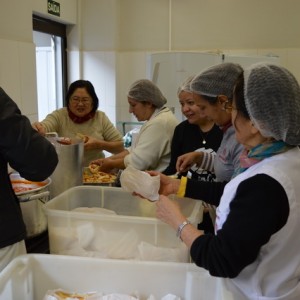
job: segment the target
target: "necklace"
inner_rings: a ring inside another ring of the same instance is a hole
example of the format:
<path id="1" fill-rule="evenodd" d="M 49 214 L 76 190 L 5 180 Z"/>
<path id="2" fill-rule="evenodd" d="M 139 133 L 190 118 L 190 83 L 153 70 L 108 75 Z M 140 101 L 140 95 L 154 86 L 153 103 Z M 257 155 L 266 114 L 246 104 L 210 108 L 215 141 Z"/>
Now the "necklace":
<path id="1" fill-rule="evenodd" d="M 200 131 L 200 134 L 202 138 L 202 144 L 205 145 L 206 145 L 207 141 L 207 138 L 210 133 L 212 130 L 214 126 L 214 124 L 211 125 L 210 123 L 208 127 L 207 124 L 205 127 L 203 124 L 202 129 L 199 125 L 200 129 L 199 127 Z M 202 130 L 205 128 L 205 131 Z"/>
<path id="2" fill-rule="evenodd" d="M 206 138 L 207 140 L 207 136 L 208 136 L 210 131 L 206 132 L 204 132 L 200 131 L 200 132 L 202 139 L 202 144 L 204 145 L 207 143 Z"/>

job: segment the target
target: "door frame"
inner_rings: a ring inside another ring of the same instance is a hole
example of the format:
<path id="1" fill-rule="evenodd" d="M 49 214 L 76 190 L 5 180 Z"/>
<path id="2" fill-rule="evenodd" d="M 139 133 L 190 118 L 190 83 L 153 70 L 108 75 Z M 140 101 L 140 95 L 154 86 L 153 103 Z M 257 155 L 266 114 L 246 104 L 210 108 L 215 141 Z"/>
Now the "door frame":
<path id="1" fill-rule="evenodd" d="M 37 31 L 61 37 L 62 45 L 61 49 L 62 65 L 62 81 L 63 105 L 65 105 L 65 99 L 68 87 L 67 64 L 67 42 L 66 25 L 64 24 L 47 19 L 34 14 L 33 15 L 33 31 Z"/>

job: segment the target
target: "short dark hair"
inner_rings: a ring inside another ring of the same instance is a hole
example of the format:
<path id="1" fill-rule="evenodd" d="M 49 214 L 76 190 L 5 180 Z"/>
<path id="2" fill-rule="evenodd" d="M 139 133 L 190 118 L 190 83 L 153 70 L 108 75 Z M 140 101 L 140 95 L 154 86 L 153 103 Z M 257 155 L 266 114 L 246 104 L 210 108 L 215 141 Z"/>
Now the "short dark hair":
<path id="1" fill-rule="evenodd" d="M 202 98 L 208 102 L 209 102 L 210 105 L 214 105 L 217 104 L 218 100 L 218 96 L 211 96 L 201 95 Z"/>
<path id="2" fill-rule="evenodd" d="M 73 94 L 76 89 L 81 88 L 85 88 L 87 92 L 91 97 L 92 98 L 93 106 L 92 112 L 95 112 L 98 108 L 99 104 L 99 100 L 96 94 L 94 87 L 90 81 L 84 80 L 77 80 L 70 84 L 69 88 L 66 95 L 66 105 L 68 108 L 69 104 L 71 95 Z"/>
<path id="3" fill-rule="evenodd" d="M 250 120 L 250 117 L 245 104 L 244 87 L 244 79 L 243 72 L 238 78 L 235 85 L 234 90 L 235 105 L 238 112 L 240 112 L 243 116 L 245 118 L 249 120 Z"/>

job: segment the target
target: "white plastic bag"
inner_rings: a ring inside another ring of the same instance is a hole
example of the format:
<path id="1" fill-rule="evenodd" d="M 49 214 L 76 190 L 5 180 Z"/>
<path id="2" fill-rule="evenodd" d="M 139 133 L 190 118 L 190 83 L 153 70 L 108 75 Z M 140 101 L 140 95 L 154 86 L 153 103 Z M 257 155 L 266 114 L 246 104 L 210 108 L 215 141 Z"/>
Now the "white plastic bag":
<path id="1" fill-rule="evenodd" d="M 121 174 L 120 179 L 121 186 L 124 190 L 132 193 L 134 192 L 149 200 L 154 201 L 158 200 L 159 196 L 158 192 L 160 187 L 160 175 L 152 176 L 146 172 L 142 171 L 136 169 L 129 165 Z"/>

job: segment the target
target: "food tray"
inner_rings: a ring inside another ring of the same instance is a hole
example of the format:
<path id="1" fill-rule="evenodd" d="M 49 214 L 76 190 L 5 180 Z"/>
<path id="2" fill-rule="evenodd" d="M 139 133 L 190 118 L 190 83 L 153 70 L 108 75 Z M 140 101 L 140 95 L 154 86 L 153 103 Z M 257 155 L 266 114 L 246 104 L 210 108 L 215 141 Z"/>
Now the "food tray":
<path id="1" fill-rule="evenodd" d="M 16 195 L 20 201 L 20 205 L 24 221 L 26 228 L 27 238 L 36 236 L 47 230 L 47 219 L 45 213 L 43 209 L 44 204 L 49 200 L 50 196 L 49 187 L 52 181 L 50 178 L 40 182 L 29 181 L 21 177 L 19 173 L 11 173 L 10 176 L 11 182 Z"/>
<path id="2" fill-rule="evenodd" d="M 22 200 L 22 196 L 21 198 L 20 196 L 39 193 L 47 188 L 51 183 L 51 179 L 49 178 L 43 181 L 38 182 L 26 180 L 25 178 L 21 177 L 19 173 L 11 173 L 10 176 L 11 183 L 13 188 L 16 195 L 19 196 L 19 199 Z"/>
<path id="3" fill-rule="evenodd" d="M 193 300 L 197 299 L 202 300 L 233 300 L 231 293 L 224 286 L 222 279 L 212 277 L 203 269 L 189 263 L 145 262 L 101 259 L 43 254 L 27 254 L 19 257 L 13 260 L 0 274 L 0 299 L 11 300 L 21 299 L 24 300 L 33 300 L 42 299 L 48 290 L 61 289 L 74 292 L 89 292 L 93 291 L 102 292 L 106 294 L 112 293 L 133 294 L 138 294 L 140 300 L 147 300 L 151 294 L 157 300 L 161 300 L 165 295 L 170 294 L 176 295 L 182 300 Z"/>
<path id="4" fill-rule="evenodd" d="M 83 185 L 88 185 L 105 186 L 117 186 L 117 175 L 115 174 L 113 174 L 116 178 L 113 180 L 109 182 L 98 182 L 95 177 L 94 181 L 86 181 L 86 176 L 91 177 L 91 180 L 94 174 L 93 174 L 88 167 L 84 167 L 83 169 L 82 180 Z"/>

